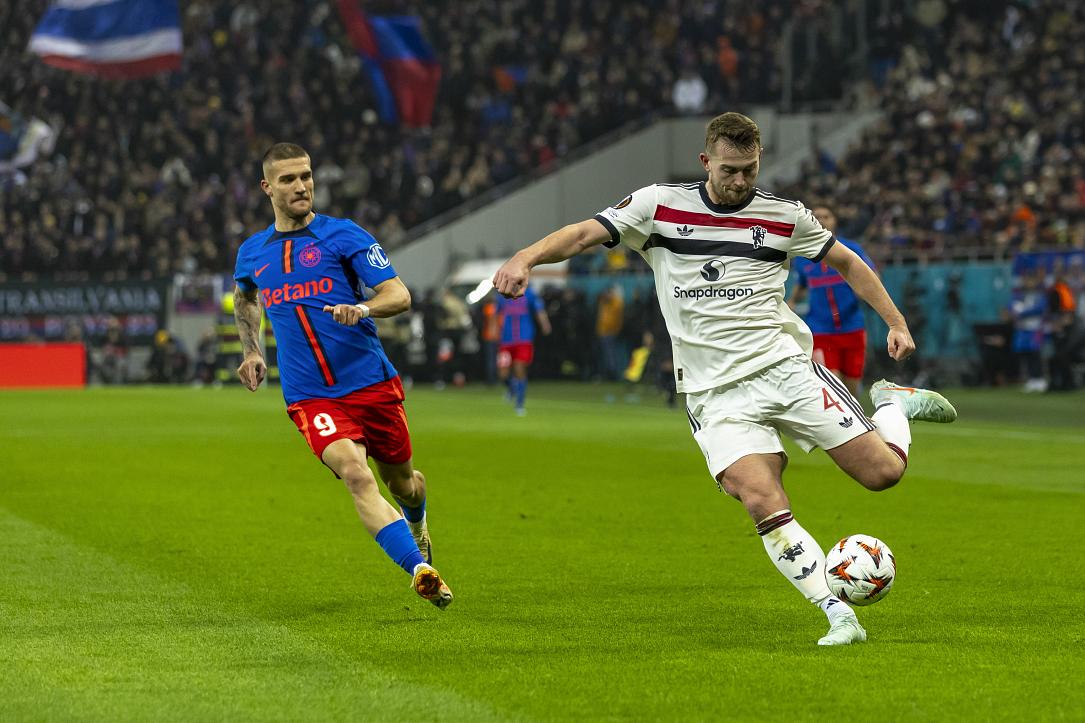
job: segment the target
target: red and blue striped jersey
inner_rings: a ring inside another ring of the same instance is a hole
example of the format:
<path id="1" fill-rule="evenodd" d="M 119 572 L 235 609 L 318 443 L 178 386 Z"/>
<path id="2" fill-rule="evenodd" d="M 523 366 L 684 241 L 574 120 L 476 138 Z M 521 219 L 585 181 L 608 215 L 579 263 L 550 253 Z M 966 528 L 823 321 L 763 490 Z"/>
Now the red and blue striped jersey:
<path id="1" fill-rule="evenodd" d="M 532 343 L 535 338 L 535 314 L 544 309 L 543 302 L 530 286 L 523 295 L 517 298 L 509 299 L 498 295 L 497 300 L 497 312 L 501 318 L 501 344 Z"/>
<path id="2" fill-rule="evenodd" d="M 841 333 L 856 331 L 865 328 L 864 318 L 858 298 L 853 290 L 835 269 L 823 262 L 816 262 L 803 258 L 796 258 L 793 265 L 797 283 L 809 292 L 809 305 L 804 320 L 814 334 Z M 837 241 L 853 251 L 871 268 L 875 268 L 873 262 L 856 242 L 837 236 Z"/>
<path id="3" fill-rule="evenodd" d="M 351 221 L 317 214 L 307 228 L 286 232 L 276 231 L 273 225 L 247 239 L 238 250 L 234 277 L 239 287 L 246 291 L 259 290 L 261 302 L 272 325 L 277 342 L 278 362 L 283 394 L 287 404 L 311 398 L 336 398 L 397 376 L 397 372 L 387 358 L 371 319 L 363 319 L 356 327 L 336 323 L 331 314 L 323 311 L 325 305 L 354 304 L 364 299 L 363 287 L 372 288 L 397 276 L 389 260 L 373 236 Z"/>

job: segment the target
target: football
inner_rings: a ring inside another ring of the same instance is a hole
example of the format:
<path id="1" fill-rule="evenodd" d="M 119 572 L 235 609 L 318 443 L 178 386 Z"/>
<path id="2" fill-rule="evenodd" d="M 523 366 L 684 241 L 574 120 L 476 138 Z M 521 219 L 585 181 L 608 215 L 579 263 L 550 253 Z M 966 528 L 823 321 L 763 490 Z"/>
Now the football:
<path id="1" fill-rule="evenodd" d="M 895 580 L 896 569 L 894 555 L 885 543 L 869 535 L 855 534 L 842 539 L 829 550 L 826 556 L 825 574 L 828 585 L 833 594 L 851 605 L 864 606 L 875 603 L 888 595 Z"/>

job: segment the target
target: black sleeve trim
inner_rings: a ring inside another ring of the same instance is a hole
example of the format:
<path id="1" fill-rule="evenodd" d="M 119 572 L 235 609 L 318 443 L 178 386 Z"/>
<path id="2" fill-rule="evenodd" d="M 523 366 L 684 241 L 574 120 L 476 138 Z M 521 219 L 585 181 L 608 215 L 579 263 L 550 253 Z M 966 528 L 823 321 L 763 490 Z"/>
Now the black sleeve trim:
<path id="1" fill-rule="evenodd" d="M 831 237 L 822 248 L 815 258 L 814 256 L 811 260 L 815 262 L 820 262 L 825 256 L 831 248 L 836 242 L 835 237 Z"/>
<path id="2" fill-rule="evenodd" d="M 600 222 L 607 230 L 611 237 L 611 241 L 603 243 L 603 245 L 608 248 L 613 248 L 619 245 L 620 241 L 620 235 L 618 231 L 611 221 L 601 214 L 595 214 L 594 219 Z"/>

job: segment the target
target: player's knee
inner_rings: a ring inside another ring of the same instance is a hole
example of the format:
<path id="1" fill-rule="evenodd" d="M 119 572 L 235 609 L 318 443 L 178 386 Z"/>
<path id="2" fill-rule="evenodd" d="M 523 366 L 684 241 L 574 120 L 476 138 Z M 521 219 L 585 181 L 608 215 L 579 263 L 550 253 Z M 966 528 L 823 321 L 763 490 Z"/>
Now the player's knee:
<path id="1" fill-rule="evenodd" d="M 732 479 L 725 474 L 717 481 L 720 483 L 720 488 L 728 495 L 738 500 L 742 500 L 740 487 L 736 480 Z"/>
<path id="2" fill-rule="evenodd" d="M 381 469 L 381 477 L 395 496 L 410 501 L 415 497 L 424 497 L 425 479 L 418 470 L 398 468 Z"/>
<path id="3" fill-rule="evenodd" d="M 340 475 L 347 487 L 354 496 L 362 493 L 370 487 L 376 485 L 376 480 L 368 466 L 357 462 L 352 462 L 340 471 Z"/>
<path id="4" fill-rule="evenodd" d="M 414 493 L 425 497 L 426 483 L 424 475 L 418 470 L 414 470 L 412 475 L 413 489 Z"/>
<path id="5" fill-rule="evenodd" d="M 762 481 L 738 480 L 725 474 L 721 486 L 724 492 L 741 502 L 746 510 L 754 517 L 763 516 L 788 507 L 787 497 L 777 485 Z"/>

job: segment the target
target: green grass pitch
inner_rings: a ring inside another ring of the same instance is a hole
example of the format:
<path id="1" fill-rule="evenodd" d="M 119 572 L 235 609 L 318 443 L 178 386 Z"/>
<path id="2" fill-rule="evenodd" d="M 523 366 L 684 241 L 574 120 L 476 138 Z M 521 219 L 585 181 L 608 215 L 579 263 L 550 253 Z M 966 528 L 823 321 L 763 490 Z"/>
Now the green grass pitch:
<path id="1" fill-rule="evenodd" d="M 358 523 L 346 490 L 311 455 L 285 414 L 277 391 L 138 388 L 0 394 L 0 720 L 826 720 L 1080 720 L 1085 709 L 1085 564 L 1085 396 L 1027 396 L 1015 391 L 951 393 L 963 417 L 953 426 L 916 425 L 909 473 L 895 489 L 875 495 L 846 479 L 822 453 L 793 452 L 785 481 L 798 519 L 824 545 L 859 531 L 883 538 L 898 556 L 899 577 L 888 599 L 860 612 L 870 642 L 845 649 L 817 648 L 826 621 L 772 567 L 739 504 L 715 490 L 681 412 L 651 400 L 637 405 L 603 402 L 604 387 L 535 384 L 530 391 L 528 417 L 516 418 L 493 389 L 413 390 L 408 399 L 417 464 L 428 476 L 435 560 L 458 597 L 443 614 L 419 600 Z"/>

